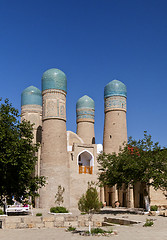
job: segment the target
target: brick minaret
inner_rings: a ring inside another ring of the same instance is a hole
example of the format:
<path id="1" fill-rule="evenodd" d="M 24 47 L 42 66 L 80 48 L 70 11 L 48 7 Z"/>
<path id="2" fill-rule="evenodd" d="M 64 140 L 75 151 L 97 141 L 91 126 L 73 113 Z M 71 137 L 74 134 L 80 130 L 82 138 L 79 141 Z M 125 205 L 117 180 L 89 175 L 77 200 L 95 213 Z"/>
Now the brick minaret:
<path id="1" fill-rule="evenodd" d="M 127 95 L 126 86 L 121 82 L 117 80 L 113 80 L 105 86 L 104 92 L 105 108 L 105 119 L 104 126 L 103 147 L 103 151 L 106 153 L 113 153 L 113 152 L 117 153 L 119 152 L 119 148 L 123 145 L 124 142 L 127 142 L 127 136 L 126 115 L 126 99 Z"/>
<path id="2" fill-rule="evenodd" d="M 53 68 L 48 70 L 43 74 L 42 79 L 42 89 L 43 105 L 42 130 L 42 143 L 41 166 L 41 175 L 46 176 L 48 184 L 40 190 L 40 207 L 45 208 L 55 206 L 55 194 L 56 196 L 58 186 L 60 185 L 66 189 L 63 195 L 64 200 L 63 205 L 68 208 L 70 203 L 69 202 L 69 167 L 67 151 L 67 144 L 66 121 L 66 102 L 67 82 L 65 74 L 61 71 L 57 69 Z"/>
<path id="3" fill-rule="evenodd" d="M 34 137 L 33 142 L 36 143 L 41 143 L 42 125 L 42 96 L 41 91 L 37 88 L 33 86 L 29 86 L 31 87 L 28 87 L 22 92 L 21 97 L 21 121 L 25 120 L 30 121 L 31 124 L 35 124 L 33 126 L 33 131 Z M 39 176 L 40 174 L 40 158 L 41 150 L 41 146 L 40 144 L 37 155 L 38 159 L 38 160 L 35 167 L 35 175 Z M 38 207 L 39 207 L 39 198 L 36 198 L 35 201 L 35 206 Z"/>
<path id="4" fill-rule="evenodd" d="M 77 135 L 83 139 L 84 143 L 89 144 L 95 144 L 95 140 L 94 125 L 94 117 L 95 107 L 94 102 L 91 98 L 86 95 L 82 96 L 77 102 L 76 106 L 77 124 Z"/>

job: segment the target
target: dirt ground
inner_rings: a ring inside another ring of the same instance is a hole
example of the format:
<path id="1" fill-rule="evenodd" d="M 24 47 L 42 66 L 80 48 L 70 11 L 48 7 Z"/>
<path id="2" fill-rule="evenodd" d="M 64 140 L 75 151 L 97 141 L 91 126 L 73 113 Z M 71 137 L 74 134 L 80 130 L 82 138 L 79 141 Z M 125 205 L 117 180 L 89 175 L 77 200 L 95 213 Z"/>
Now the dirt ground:
<path id="1" fill-rule="evenodd" d="M 137 215 L 126 214 L 122 215 L 118 215 L 115 217 L 122 217 L 122 216 L 128 219 L 137 220 L 142 222 L 142 223 L 133 225 L 131 226 L 126 226 L 114 225 L 113 227 L 109 227 L 109 229 L 117 230 L 118 234 L 119 235 L 115 235 L 108 237 L 100 236 L 102 237 L 92 236 L 81 236 L 77 234 L 73 234 L 65 231 L 65 228 L 42 229 L 14 229 L 9 230 L 5 229 L 0 229 L 0 240 L 76 240 L 97 239 L 102 240 L 106 239 L 127 240 L 156 240 L 160 239 L 163 240 L 167 240 L 167 217 L 158 216 L 152 217 L 151 217 L 144 215 Z M 146 221 L 147 217 L 149 219 L 153 219 L 154 221 L 154 226 L 150 227 L 143 227 L 143 223 Z M 82 230 L 81 228 L 78 230 Z M 111 216 L 108 215 L 107 217 Z"/>

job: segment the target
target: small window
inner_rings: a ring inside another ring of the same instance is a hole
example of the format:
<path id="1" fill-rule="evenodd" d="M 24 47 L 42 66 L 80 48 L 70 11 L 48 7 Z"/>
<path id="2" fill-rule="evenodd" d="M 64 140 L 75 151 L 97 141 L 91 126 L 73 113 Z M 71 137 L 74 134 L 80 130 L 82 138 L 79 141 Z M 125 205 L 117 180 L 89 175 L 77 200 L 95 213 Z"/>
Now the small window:
<path id="1" fill-rule="evenodd" d="M 36 141 L 39 143 L 43 142 L 42 141 L 42 127 L 40 126 L 38 126 L 36 134 Z"/>
<path id="2" fill-rule="evenodd" d="M 112 137 L 112 135 L 110 135 L 110 140 Z"/>

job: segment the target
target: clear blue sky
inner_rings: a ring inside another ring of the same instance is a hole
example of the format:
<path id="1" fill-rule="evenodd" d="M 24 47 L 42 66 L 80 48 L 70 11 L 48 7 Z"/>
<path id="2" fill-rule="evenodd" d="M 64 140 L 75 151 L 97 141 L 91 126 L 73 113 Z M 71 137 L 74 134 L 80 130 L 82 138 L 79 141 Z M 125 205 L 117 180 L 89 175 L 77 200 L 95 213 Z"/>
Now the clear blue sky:
<path id="1" fill-rule="evenodd" d="M 68 82 L 67 105 L 67 129 L 76 132 L 76 116 L 75 112 L 76 102 L 80 97 L 86 94 L 92 98 L 95 102 L 95 125 L 96 143 L 102 143 L 103 135 L 104 113 L 104 102 L 103 97 L 105 85 L 113 79 L 117 79 L 123 82 L 127 87 L 128 96 L 127 101 L 127 118 L 128 136 L 132 136 L 136 139 L 142 138 L 145 129 L 153 136 L 153 141 L 159 141 L 162 146 L 167 146 L 167 0 L 32 0 L 0 0 L 0 95 L 3 99 L 8 97 L 15 107 L 20 109 L 21 93 L 28 86 L 33 85 L 41 89 L 41 78 L 44 71 L 53 67 L 58 68 L 65 72 Z"/>

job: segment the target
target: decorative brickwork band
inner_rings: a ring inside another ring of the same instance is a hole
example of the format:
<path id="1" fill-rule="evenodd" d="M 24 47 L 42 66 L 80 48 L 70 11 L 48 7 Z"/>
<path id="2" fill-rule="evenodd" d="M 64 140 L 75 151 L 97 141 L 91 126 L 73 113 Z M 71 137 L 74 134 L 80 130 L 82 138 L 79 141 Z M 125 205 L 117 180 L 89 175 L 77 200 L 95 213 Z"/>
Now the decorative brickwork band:
<path id="1" fill-rule="evenodd" d="M 35 124 L 33 126 L 34 131 L 36 128 L 36 131 L 38 127 L 41 126 L 42 116 L 42 106 L 33 104 L 31 105 L 23 105 L 21 108 L 21 123 L 23 120 L 30 121 L 31 124 Z M 35 138 L 36 138 L 35 134 L 34 137 Z"/>
<path id="2" fill-rule="evenodd" d="M 50 90 L 47 90 L 43 91 L 42 96 L 43 94 L 43 120 L 53 118 L 61 119 L 65 121 L 66 121 L 66 93 L 62 90 L 48 89 Z"/>
<path id="3" fill-rule="evenodd" d="M 23 105 L 21 108 L 21 112 L 22 116 L 23 114 L 28 112 L 41 113 L 42 115 L 42 106 L 38 105 L 34 105 L 36 104 L 32 105 Z"/>
<path id="4" fill-rule="evenodd" d="M 113 110 L 121 110 L 126 112 L 126 99 L 125 97 L 117 96 L 112 96 L 105 99 L 105 112 L 107 112 Z"/>
<path id="5" fill-rule="evenodd" d="M 94 109 L 90 109 L 84 108 L 86 109 L 77 109 L 76 112 L 77 118 L 77 122 L 83 121 L 87 121 L 94 122 L 94 111 L 95 113 Z"/>

